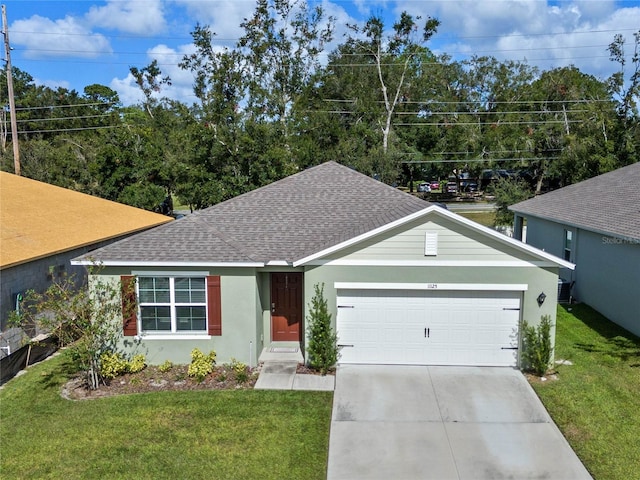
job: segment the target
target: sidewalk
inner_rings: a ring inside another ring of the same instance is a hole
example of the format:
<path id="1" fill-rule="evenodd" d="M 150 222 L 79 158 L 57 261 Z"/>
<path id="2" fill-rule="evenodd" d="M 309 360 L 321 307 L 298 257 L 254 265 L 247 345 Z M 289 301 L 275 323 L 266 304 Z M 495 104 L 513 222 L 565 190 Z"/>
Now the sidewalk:
<path id="1" fill-rule="evenodd" d="M 263 351 L 260 357 L 261 367 L 258 379 L 255 385 L 254 389 L 282 390 L 334 391 L 335 387 L 335 375 L 325 375 L 327 376 L 296 373 L 298 364 L 303 362 L 302 356 L 297 348 L 273 348 Z"/>

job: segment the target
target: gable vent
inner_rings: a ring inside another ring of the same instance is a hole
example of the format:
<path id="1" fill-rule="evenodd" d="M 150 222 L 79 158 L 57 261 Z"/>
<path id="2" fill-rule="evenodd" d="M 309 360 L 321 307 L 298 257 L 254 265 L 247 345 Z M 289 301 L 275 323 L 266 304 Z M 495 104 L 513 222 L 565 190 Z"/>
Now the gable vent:
<path id="1" fill-rule="evenodd" d="M 438 238 L 438 232 L 425 232 L 425 256 L 437 256 Z"/>

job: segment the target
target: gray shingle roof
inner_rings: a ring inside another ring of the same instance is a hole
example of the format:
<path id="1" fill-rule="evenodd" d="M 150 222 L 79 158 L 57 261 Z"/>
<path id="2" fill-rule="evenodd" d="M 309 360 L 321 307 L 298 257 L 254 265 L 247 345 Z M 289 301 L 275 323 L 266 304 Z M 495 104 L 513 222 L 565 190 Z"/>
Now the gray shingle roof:
<path id="1" fill-rule="evenodd" d="M 533 216 L 597 232 L 619 237 L 640 240 L 640 162 L 619 169 L 513 205 L 509 209 L 520 214 Z"/>
<path id="2" fill-rule="evenodd" d="M 213 206 L 166 225 L 138 234 L 95 251 L 83 258 L 106 263 L 129 262 L 182 262 L 235 263 L 281 261 L 293 262 L 428 207 L 429 203 L 391 187 L 334 162 L 328 162 Z"/>

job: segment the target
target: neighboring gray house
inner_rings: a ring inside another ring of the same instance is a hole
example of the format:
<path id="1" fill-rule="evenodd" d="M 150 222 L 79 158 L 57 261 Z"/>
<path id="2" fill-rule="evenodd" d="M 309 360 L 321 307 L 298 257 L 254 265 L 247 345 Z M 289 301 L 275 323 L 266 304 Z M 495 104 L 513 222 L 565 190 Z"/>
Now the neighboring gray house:
<path id="1" fill-rule="evenodd" d="M 572 264 L 333 162 L 328 162 L 206 209 L 179 220 L 136 235 L 74 260 L 83 266 L 98 260 L 103 266 L 104 279 L 130 286 L 135 285 L 136 304 L 130 294 L 123 295 L 123 344 L 147 355 L 148 363 L 189 363 L 192 349 L 215 350 L 221 363 L 234 358 L 254 366 L 265 349 L 304 347 L 308 307 L 317 284 L 324 284 L 324 291 L 341 346 L 341 363 L 480 365 L 517 366 L 521 321 L 537 324 L 543 314 L 555 318 L 558 268 L 572 268 Z"/>
<path id="2" fill-rule="evenodd" d="M 57 279 L 65 275 L 75 275 L 79 283 L 86 279 L 86 269 L 82 267 L 71 267 L 71 259 L 134 233 L 171 221 L 169 217 L 5 172 L 0 172 L 0 327 L 0 359 L 15 351 L 27 340 L 22 329 L 8 327 L 7 322 L 11 311 L 15 310 L 17 298 L 29 290 L 43 292 Z"/>
<path id="3" fill-rule="evenodd" d="M 515 237 L 521 238 L 522 226 L 526 221 L 526 243 L 576 264 L 575 270 L 561 270 L 560 276 L 570 284 L 573 298 L 591 306 L 609 319 L 635 334 L 640 336 L 640 162 L 619 169 L 514 205 L 509 208 L 515 213 Z"/>

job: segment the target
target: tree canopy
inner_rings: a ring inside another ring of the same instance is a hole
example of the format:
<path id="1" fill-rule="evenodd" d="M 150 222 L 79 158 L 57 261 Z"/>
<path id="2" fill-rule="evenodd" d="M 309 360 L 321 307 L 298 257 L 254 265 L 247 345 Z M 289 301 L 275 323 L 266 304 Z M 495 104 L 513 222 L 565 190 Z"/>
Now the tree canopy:
<path id="1" fill-rule="evenodd" d="M 502 61 L 490 56 L 475 56 L 462 62 L 430 51 L 429 43 L 440 27 L 439 19 L 414 17 L 403 12 L 391 26 L 375 15 L 362 25 L 349 25 L 348 34 L 330 51 L 325 50 L 333 40 L 335 19 L 328 17 L 320 5 L 312 8 L 303 0 L 260 0 L 241 25 L 243 33 L 233 47 L 215 47 L 216 34 L 205 25 L 195 25 L 192 34 L 195 51 L 181 59 L 180 68 L 193 74 L 196 103 L 189 105 L 162 97 L 163 87 L 171 82 L 156 63 L 130 69 L 145 99 L 138 105 L 122 106 L 117 93 L 104 85 L 88 85 L 83 92 L 37 85 L 29 74 L 14 67 L 13 76 L 23 174 L 29 177 L 151 210 L 168 211 L 173 201 L 197 210 L 261 186 L 312 165 L 333 159 L 390 184 L 407 184 L 411 180 L 446 179 L 451 175 L 478 178 L 484 169 L 514 171 L 531 192 L 573 183 L 640 160 L 640 116 L 637 103 L 640 92 L 640 30 L 634 35 L 631 47 L 621 35 L 615 35 L 607 51 L 618 69 L 609 79 L 597 79 L 572 66 L 540 71 L 524 62 Z M 2 170 L 13 171 L 7 111 L 2 112 Z M 0 78 L 0 95 L 6 103 L 6 75 Z M 629 61 L 629 47 L 635 52 Z"/>

